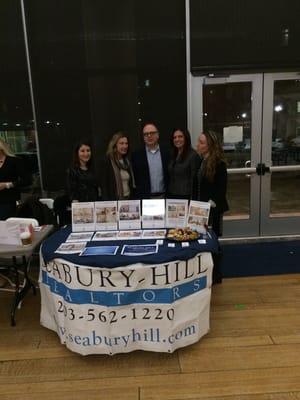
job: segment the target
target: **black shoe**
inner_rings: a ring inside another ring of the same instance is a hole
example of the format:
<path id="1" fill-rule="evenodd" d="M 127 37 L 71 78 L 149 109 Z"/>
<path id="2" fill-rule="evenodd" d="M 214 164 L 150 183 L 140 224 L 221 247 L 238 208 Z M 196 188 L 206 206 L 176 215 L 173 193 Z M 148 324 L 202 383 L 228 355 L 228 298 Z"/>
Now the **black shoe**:
<path id="1" fill-rule="evenodd" d="M 217 284 L 221 284 L 222 282 L 222 274 L 219 272 L 215 272 L 217 273 L 213 273 L 213 278 L 212 283 L 213 285 Z"/>

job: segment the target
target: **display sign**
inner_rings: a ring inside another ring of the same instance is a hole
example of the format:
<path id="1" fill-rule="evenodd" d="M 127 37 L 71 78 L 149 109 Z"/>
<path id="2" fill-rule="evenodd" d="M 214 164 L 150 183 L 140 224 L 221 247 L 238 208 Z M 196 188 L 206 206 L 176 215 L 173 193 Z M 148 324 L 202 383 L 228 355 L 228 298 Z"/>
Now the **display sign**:
<path id="1" fill-rule="evenodd" d="M 111 269 L 76 265 L 61 259 L 54 259 L 46 263 L 41 259 L 40 277 L 41 303 L 41 323 L 44 327 L 54 330 L 59 335 L 60 339 L 70 350 L 84 355 L 91 354 L 109 354 L 122 353 L 138 350 L 144 350 L 162 352 L 172 352 L 176 349 L 196 342 L 209 331 L 209 315 L 211 290 L 212 258 L 210 253 L 200 253 L 193 258 L 186 261 L 174 261 L 161 264 L 147 265 L 138 263 Z"/>
<path id="2" fill-rule="evenodd" d="M 95 229 L 94 212 L 94 202 L 73 202 L 72 205 L 72 232 L 94 231 Z"/>
<path id="3" fill-rule="evenodd" d="M 186 227 L 187 220 L 188 204 L 188 200 L 180 199 L 167 199 L 166 202 L 166 227 L 169 228 L 182 228 Z"/>
<path id="4" fill-rule="evenodd" d="M 143 199 L 142 202 L 142 223 L 143 229 L 152 228 L 165 228 L 165 199 Z"/>
<path id="5" fill-rule="evenodd" d="M 136 229 L 140 229 L 141 227 L 141 216 L 140 201 L 138 200 L 123 200 L 118 202 L 119 224 L 119 230 Z"/>
<path id="6" fill-rule="evenodd" d="M 243 126 L 229 126 L 223 128 L 223 142 L 226 143 L 233 143 L 235 144 L 243 141 Z"/>
<path id="7" fill-rule="evenodd" d="M 206 232 L 206 228 L 208 225 L 210 210 L 210 203 L 206 202 L 194 201 L 190 201 L 187 221 L 187 225 L 188 227 L 201 233 L 205 233 Z"/>
<path id="8" fill-rule="evenodd" d="M 94 212 L 95 226 L 95 230 L 117 230 L 118 228 L 117 201 L 103 201 L 99 202 L 95 202 Z"/>

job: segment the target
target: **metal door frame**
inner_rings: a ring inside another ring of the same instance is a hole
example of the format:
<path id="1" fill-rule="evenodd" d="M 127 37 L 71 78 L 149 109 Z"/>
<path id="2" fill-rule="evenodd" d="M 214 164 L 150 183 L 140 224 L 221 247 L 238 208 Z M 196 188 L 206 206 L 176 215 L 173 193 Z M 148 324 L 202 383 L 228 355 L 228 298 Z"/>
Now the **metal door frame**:
<path id="1" fill-rule="evenodd" d="M 272 140 L 273 118 L 274 90 L 274 82 L 278 80 L 289 80 L 300 79 L 300 74 L 296 72 L 290 73 L 264 73 L 263 110 L 262 141 L 262 159 L 266 166 L 270 168 L 270 173 L 266 173 L 262 178 L 261 205 L 261 235 L 294 234 L 299 234 L 300 217 L 270 217 L 271 181 L 271 175 L 277 172 L 300 171 L 300 165 L 272 166 Z"/>
<path id="2" fill-rule="evenodd" d="M 250 215 L 249 219 L 235 220 L 224 221 L 224 237 L 249 236 L 255 236 L 259 235 L 260 211 L 260 178 L 256 173 L 256 167 L 261 161 L 261 134 L 262 128 L 261 124 L 262 118 L 262 98 L 263 78 L 263 74 L 256 74 L 232 75 L 224 77 L 195 77 L 190 74 L 189 78 L 190 82 L 190 105 L 188 116 L 189 129 L 191 133 L 193 146 L 195 146 L 199 134 L 203 129 L 203 85 L 210 84 L 220 84 L 244 82 L 252 82 L 252 92 L 251 97 L 252 103 L 251 114 L 252 118 L 251 125 L 251 165 L 247 168 L 240 168 L 228 169 L 228 174 L 249 174 L 251 179 L 250 188 Z"/>

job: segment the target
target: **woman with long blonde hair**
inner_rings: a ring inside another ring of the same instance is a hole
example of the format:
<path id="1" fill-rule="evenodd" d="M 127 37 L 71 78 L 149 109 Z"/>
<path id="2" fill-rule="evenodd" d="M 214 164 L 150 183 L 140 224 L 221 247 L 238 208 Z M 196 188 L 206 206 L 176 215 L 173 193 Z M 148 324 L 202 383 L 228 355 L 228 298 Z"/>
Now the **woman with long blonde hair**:
<path id="1" fill-rule="evenodd" d="M 222 236 L 222 221 L 223 213 L 228 210 L 228 203 L 226 198 L 227 184 L 227 170 L 222 147 L 215 132 L 209 131 L 207 132 L 202 132 L 199 136 L 197 144 L 197 151 L 202 157 L 202 161 L 199 169 L 196 175 L 196 179 L 193 198 L 201 201 L 210 202 L 211 206 L 211 219 L 212 227 L 217 236 Z"/>
<path id="2" fill-rule="evenodd" d="M 22 187 L 30 184 L 30 177 L 27 172 L 21 159 L 17 157 L 11 152 L 7 143 L 0 139 L 0 220 L 4 220 L 15 215 L 16 211 L 16 202 L 21 198 L 20 190 Z"/>
<path id="3" fill-rule="evenodd" d="M 197 144 L 197 151 L 202 157 L 202 161 L 199 169 L 196 175 L 193 199 L 208 202 L 211 204 L 209 225 L 211 224 L 213 230 L 218 237 L 222 235 L 222 225 L 223 213 L 229 209 L 226 197 L 227 185 L 227 170 L 222 147 L 215 132 L 209 131 L 200 133 Z M 214 266 L 213 271 L 213 284 L 222 282 L 221 262 L 222 252 L 220 247 L 218 253 L 212 253 Z"/>
<path id="4" fill-rule="evenodd" d="M 120 200 L 133 198 L 134 185 L 134 179 L 131 164 L 128 157 L 129 149 L 129 145 L 128 136 L 122 130 L 113 135 L 108 145 L 104 167 L 102 183 L 101 187 L 103 200 Z"/>

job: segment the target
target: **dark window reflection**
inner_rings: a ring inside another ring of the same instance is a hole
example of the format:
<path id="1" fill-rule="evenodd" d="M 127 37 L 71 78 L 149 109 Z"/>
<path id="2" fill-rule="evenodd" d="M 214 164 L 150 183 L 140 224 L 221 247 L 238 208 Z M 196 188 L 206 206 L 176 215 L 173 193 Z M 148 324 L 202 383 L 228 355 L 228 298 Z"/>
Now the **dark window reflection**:
<path id="1" fill-rule="evenodd" d="M 144 0 L 78 1 L 45 0 L 41 2 L 26 0 L 25 4 L 32 69 L 44 182 L 46 189 L 57 190 L 64 187 L 65 171 L 70 162 L 73 144 L 81 137 L 89 137 L 93 143 L 98 167 L 112 133 L 121 129 L 127 131 L 131 140 L 131 147 L 139 146 L 140 128 L 144 120 L 154 119 L 158 124 L 166 142 L 173 125 L 186 125 L 186 80 L 185 57 L 185 4 L 184 0 L 148 1 Z"/>
<path id="2" fill-rule="evenodd" d="M 300 55 L 299 51 L 300 31 L 299 17 L 300 13 L 300 0 L 273 1 L 249 0 L 229 0 L 225 1 L 215 0 L 190 0 L 191 30 L 191 67 L 193 72 L 202 74 L 226 71 L 244 71 L 279 70 L 285 68 L 296 68 L 300 66 Z"/>
<path id="3" fill-rule="evenodd" d="M 251 159 L 251 109 L 252 105 L 251 100 L 252 86 L 251 82 L 241 82 L 241 83 L 215 84 L 208 84 L 203 87 L 203 124 L 204 130 L 211 130 L 217 133 L 223 145 L 224 150 L 229 167 L 236 168 L 245 166 L 246 161 Z"/>
<path id="4" fill-rule="evenodd" d="M 9 144 L 12 151 L 23 158 L 28 169 L 33 175 L 33 181 L 36 186 L 39 186 L 39 176 L 35 135 L 29 85 L 28 73 L 26 59 L 20 2 L 19 0 L 12 0 L 8 1 L 1 1 L 0 6 L 0 114 L 0 137 Z"/>
<path id="5" fill-rule="evenodd" d="M 25 4 L 25 8 L 34 92 L 43 178 L 43 182 L 45 189 L 57 190 L 65 186 L 65 171 L 70 162 L 73 144 L 81 137 L 91 137 L 88 86 L 85 68 L 85 53 L 81 6 L 81 1 L 44 1 L 40 2 L 27 0 Z"/>
<path id="6" fill-rule="evenodd" d="M 273 120 L 272 143 L 272 161 L 274 165 L 294 165 L 300 163 L 300 79 L 294 79 L 292 80 L 279 80 L 274 82 Z"/>
<path id="7" fill-rule="evenodd" d="M 185 2 L 168 0 L 163 2 L 156 0 L 151 2 L 141 1 L 136 1 L 137 51 L 137 65 L 139 82 L 138 91 L 140 106 L 140 117 L 141 121 L 150 120 L 157 121 L 160 127 L 162 141 L 168 141 L 172 127 L 186 125 L 186 68 L 185 25 Z"/>

